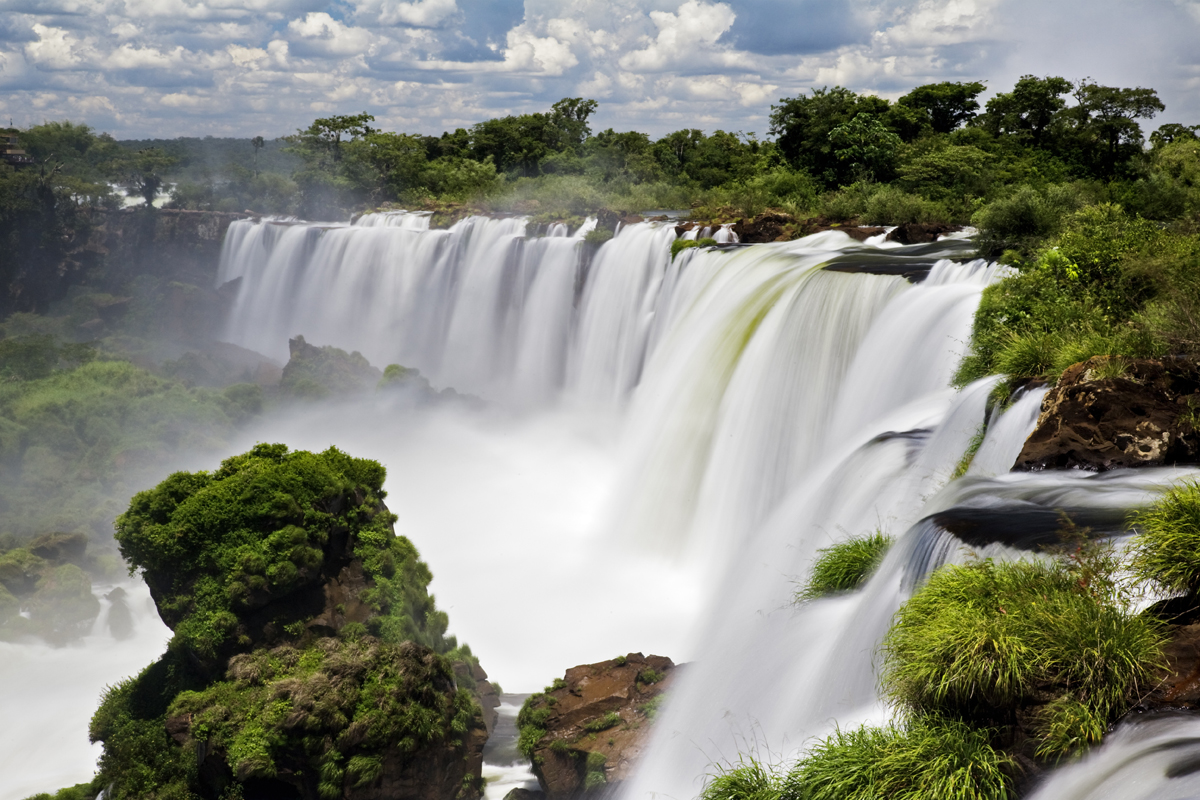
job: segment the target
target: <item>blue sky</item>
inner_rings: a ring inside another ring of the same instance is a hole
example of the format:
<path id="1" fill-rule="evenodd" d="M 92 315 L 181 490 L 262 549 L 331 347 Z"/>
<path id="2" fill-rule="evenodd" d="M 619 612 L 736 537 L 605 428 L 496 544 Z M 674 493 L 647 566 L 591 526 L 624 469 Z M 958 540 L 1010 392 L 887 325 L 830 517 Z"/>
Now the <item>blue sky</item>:
<path id="1" fill-rule="evenodd" d="M 586 96 L 601 102 L 592 126 L 639 130 L 655 135 L 686 127 L 765 133 L 771 103 L 818 86 L 837 84 L 894 98 L 917 84 L 941 80 L 986 80 L 990 92 L 1007 90 L 1021 73 L 1054 74 L 1113 85 L 1155 87 L 1168 107 L 1159 122 L 1200 123 L 1200 0 L 645 0 L 348 0 L 332 3 L 315 0 L 0 0 L 0 113 L 22 126 L 59 118 L 81 121 L 122 138 L 281 135 L 328 114 L 370 111 L 381 128 L 434 134 L 498 115 L 543 109 L 564 96 Z"/>

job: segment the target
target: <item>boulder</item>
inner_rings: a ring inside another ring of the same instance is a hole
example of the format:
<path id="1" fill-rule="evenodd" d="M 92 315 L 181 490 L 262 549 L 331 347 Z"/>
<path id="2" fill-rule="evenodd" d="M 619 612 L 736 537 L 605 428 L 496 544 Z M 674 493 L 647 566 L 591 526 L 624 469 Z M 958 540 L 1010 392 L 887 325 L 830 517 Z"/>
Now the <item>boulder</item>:
<path id="1" fill-rule="evenodd" d="M 647 744 L 652 723 L 664 696 L 674 681 L 678 669 L 668 657 L 633 653 L 615 659 L 572 668 L 543 693 L 529 697 L 518 719 L 523 743 L 537 741 L 532 747 L 524 746 L 533 763 L 533 770 L 547 798 L 555 800 L 608 790 L 628 778 Z"/>
<path id="2" fill-rule="evenodd" d="M 1196 429 L 1200 407 L 1200 370 L 1191 359 L 1121 360 L 1099 355 L 1065 370 L 1054 388 L 1045 395 L 1035 431 L 1029 436 L 1014 466 L 1015 470 L 1037 470 L 1049 468 L 1076 468 L 1098 471 L 1120 468 L 1195 462 L 1200 459 L 1200 432 Z"/>
<path id="3" fill-rule="evenodd" d="M 962 230 L 961 226 L 950 225 L 935 223 L 906 223 L 895 227 L 885 238 L 889 241 L 893 241 L 905 245 L 927 243 L 937 241 L 938 237 L 945 234 Z"/>

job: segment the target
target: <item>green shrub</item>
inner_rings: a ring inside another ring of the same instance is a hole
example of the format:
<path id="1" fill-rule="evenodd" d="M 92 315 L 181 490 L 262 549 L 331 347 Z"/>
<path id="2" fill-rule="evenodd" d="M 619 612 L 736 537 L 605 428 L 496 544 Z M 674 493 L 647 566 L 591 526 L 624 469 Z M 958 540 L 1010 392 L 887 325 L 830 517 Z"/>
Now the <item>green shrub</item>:
<path id="1" fill-rule="evenodd" d="M 34 795 L 25 800 L 92 800 L 100 792 L 90 783 L 86 783 L 64 788 L 53 794 L 45 793 Z"/>
<path id="2" fill-rule="evenodd" d="M 715 774 L 709 775 L 700 795 L 700 800 L 779 800 L 783 786 L 782 778 L 775 769 L 750 756 L 742 755 L 736 764 L 728 766 L 718 765 Z"/>
<path id="3" fill-rule="evenodd" d="M 585 234 L 584 239 L 586 243 L 597 247 L 602 244 L 612 239 L 614 235 L 614 231 L 606 227 L 598 227 Z"/>
<path id="4" fill-rule="evenodd" d="M 978 241 L 982 252 L 993 257 L 1009 247 L 1026 252 L 1060 231 L 1066 216 L 1080 206 L 1079 193 L 1068 186 L 1051 186 L 1041 191 L 1023 184 L 980 209 L 972 218 L 972 223 L 979 231 Z"/>
<path id="5" fill-rule="evenodd" d="M 870 225 L 899 225 L 909 223 L 950 223 L 949 214 L 938 204 L 917 195 L 908 193 L 898 187 L 884 184 L 869 195 L 862 209 L 861 222 Z"/>
<path id="6" fill-rule="evenodd" d="M 717 244 L 716 240 L 711 238 L 706 238 L 690 240 L 680 239 L 674 240 L 671 245 L 671 256 L 673 260 L 682 250 L 689 248 L 712 246 Z"/>
<path id="7" fill-rule="evenodd" d="M 992 731 L 978 729 L 958 720 L 916 716 L 903 723 L 882 728 L 864 727 L 849 732 L 840 730 L 818 743 L 789 773 L 778 796 L 783 800 L 942 800 L 1006 800 L 1014 795 L 1012 784 L 1015 762 L 991 744 Z"/>
<path id="8" fill-rule="evenodd" d="M 809 580 L 795 596 L 797 603 L 833 594 L 855 590 L 865 582 L 878 566 L 893 540 L 881 532 L 877 531 L 869 536 L 855 538 L 818 550 Z"/>
<path id="9" fill-rule="evenodd" d="M 638 673 L 635 680 L 636 682 L 651 685 L 659 682 L 665 678 L 665 674 L 657 671 L 652 668 L 647 668 Z"/>
<path id="10" fill-rule="evenodd" d="M 1076 717 L 1086 728 L 1070 734 L 1054 733 L 1057 742 L 1088 738 L 1092 718 L 1112 719 L 1123 711 L 1162 664 L 1163 635 L 1154 621 L 1129 611 L 1113 577 L 1118 564 L 1110 552 L 1084 549 L 1071 558 L 999 563 L 990 560 L 942 568 L 899 610 L 884 643 L 883 690 L 892 701 L 918 712 L 961 714 L 985 719 L 1006 714 L 1046 692 L 1071 698 L 1090 709 L 1090 717 Z M 1050 739 L 1039 742 L 1045 753 L 1054 749 Z M 1070 718 L 1060 715 L 1056 723 L 1061 728 Z"/>
<path id="11" fill-rule="evenodd" d="M 1144 581 L 1153 581 L 1169 591 L 1193 594 L 1200 590 L 1200 482 L 1186 481 L 1171 487 L 1152 506 L 1134 516 L 1134 524 L 1139 533 L 1132 539 L 1130 568 L 1135 576 Z"/>

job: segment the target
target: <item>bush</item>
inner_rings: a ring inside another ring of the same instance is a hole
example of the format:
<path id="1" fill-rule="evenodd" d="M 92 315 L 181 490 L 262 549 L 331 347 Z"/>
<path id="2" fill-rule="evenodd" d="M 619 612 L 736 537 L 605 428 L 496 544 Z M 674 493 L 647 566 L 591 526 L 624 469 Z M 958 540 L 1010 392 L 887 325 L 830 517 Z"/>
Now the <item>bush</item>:
<path id="1" fill-rule="evenodd" d="M 1002 800 L 1013 796 L 1012 777 L 1015 770 L 1014 760 L 991 745 L 992 731 L 976 729 L 961 721 L 917 715 L 902 724 L 882 728 L 864 727 L 848 732 L 839 730 L 818 744 L 789 773 L 778 796 L 783 800 L 873 800 L 881 797 L 890 800 Z"/>
<path id="2" fill-rule="evenodd" d="M 1063 702 L 1085 706 L 1089 713 L 1074 716 L 1080 728 L 1070 728 L 1071 715 L 1055 714 L 1053 725 L 1043 726 L 1039 748 L 1044 755 L 1057 754 L 1055 748 L 1074 741 L 1094 741 L 1095 719 L 1110 720 L 1124 711 L 1132 698 L 1147 685 L 1162 662 L 1163 634 L 1152 620 L 1130 612 L 1113 578 L 1118 563 L 1108 551 L 1084 549 L 1071 558 L 999 563 L 990 560 L 940 569 L 898 612 L 884 643 L 883 690 L 892 701 L 917 712 L 953 714 L 982 719 L 1002 718 L 1039 696 L 1060 697 Z"/>
<path id="3" fill-rule="evenodd" d="M 878 566 L 893 540 L 881 532 L 877 531 L 871 535 L 855 538 L 818 550 L 809 580 L 795 596 L 797 602 L 813 599 L 833 594 L 855 590 L 865 582 Z"/>
<path id="4" fill-rule="evenodd" d="M 1159 500 L 1134 518 L 1134 525 L 1140 531 L 1131 542 L 1131 570 L 1136 577 L 1144 581 L 1153 581 L 1169 591 L 1193 594 L 1200 590 L 1200 482 L 1190 481 L 1175 485 L 1163 494 Z"/>
<path id="5" fill-rule="evenodd" d="M 582 725 L 585 732 L 592 733 L 597 733 L 614 727 L 621 722 L 620 716 L 615 712 L 610 712 L 603 716 L 587 722 Z"/>
<path id="6" fill-rule="evenodd" d="M 1028 185 L 1021 185 L 1006 196 L 997 199 L 980 209 L 972 218 L 972 223 L 979 231 L 978 243 L 983 254 L 994 256 L 1009 248 L 1029 252 L 1043 241 L 1059 232 L 1067 215 L 1079 207 L 1079 194 L 1068 186 L 1052 186 L 1040 191 Z"/>

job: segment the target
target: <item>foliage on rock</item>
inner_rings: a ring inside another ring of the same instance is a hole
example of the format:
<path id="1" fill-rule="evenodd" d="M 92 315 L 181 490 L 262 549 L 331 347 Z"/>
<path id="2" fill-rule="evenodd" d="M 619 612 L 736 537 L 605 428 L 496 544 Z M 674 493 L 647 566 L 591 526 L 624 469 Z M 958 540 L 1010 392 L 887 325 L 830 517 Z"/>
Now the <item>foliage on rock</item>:
<path id="1" fill-rule="evenodd" d="M 891 538 L 877 531 L 869 535 L 853 538 L 819 550 L 807 582 L 795 595 L 798 602 L 857 589 L 871 576 L 882 560 L 892 542 Z"/>
<path id="2" fill-rule="evenodd" d="M 384 467 L 374 461 L 353 458 L 334 448 L 318 454 L 302 451 L 289 452 L 287 446 L 261 444 L 244 454 L 226 459 L 215 472 L 175 473 L 153 489 L 137 494 L 116 523 L 116 539 L 131 568 L 142 569 L 164 620 L 176 633 L 174 641 L 205 660 L 247 645 L 263 635 L 247 627 L 246 615 L 273 604 L 280 612 L 267 638 L 300 638 L 288 630 L 308 609 L 279 601 L 302 589 L 318 586 L 323 576 L 338 571 L 353 557 L 373 583 L 359 598 L 376 612 L 369 625 L 386 641 L 413 640 L 444 653 L 455 645 L 444 637 L 447 619 L 425 592 L 431 576 L 410 542 L 391 533 L 395 518 L 383 504 Z"/>

